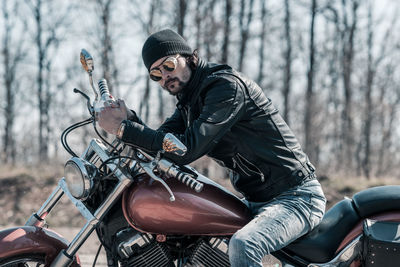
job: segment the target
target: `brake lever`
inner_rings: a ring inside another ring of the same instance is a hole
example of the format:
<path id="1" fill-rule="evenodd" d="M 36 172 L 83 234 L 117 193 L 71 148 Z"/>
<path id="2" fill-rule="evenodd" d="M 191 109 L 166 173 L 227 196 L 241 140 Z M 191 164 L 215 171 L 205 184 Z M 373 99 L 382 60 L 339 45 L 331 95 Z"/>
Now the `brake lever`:
<path id="1" fill-rule="evenodd" d="M 139 164 L 150 177 L 155 180 L 161 183 L 166 189 L 170 195 L 170 201 L 172 202 L 176 200 L 172 191 L 163 179 L 154 174 L 154 172 L 153 171 L 156 166 L 156 162 L 152 161 L 151 162 L 145 163 L 139 163 Z"/>
<path id="2" fill-rule="evenodd" d="M 76 88 L 74 88 L 73 91 L 74 93 L 78 93 L 82 95 L 85 99 L 86 97 L 87 103 L 87 107 L 89 112 L 93 117 L 94 113 L 94 109 L 92 105 L 91 106 L 91 101 L 89 96 L 84 93 L 80 90 Z"/>

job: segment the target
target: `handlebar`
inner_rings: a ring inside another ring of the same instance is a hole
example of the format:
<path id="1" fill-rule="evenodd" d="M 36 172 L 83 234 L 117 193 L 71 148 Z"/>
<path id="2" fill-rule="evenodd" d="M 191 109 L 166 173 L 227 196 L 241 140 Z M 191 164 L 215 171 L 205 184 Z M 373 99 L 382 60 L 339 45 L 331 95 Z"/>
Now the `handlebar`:
<path id="1" fill-rule="evenodd" d="M 179 171 L 176 177 L 178 180 L 185 184 L 189 187 L 193 189 L 197 192 L 201 192 L 202 188 L 203 190 L 204 184 L 200 182 L 199 182 L 190 175 L 181 171 Z"/>
<path id="2" fill-rule="evenodd" d="M 154 158 L 150 155 L 144 152 L 139 149 L 137 149 L 143 156 L 152 161 L 145 163 L 138 163 L 145 171 L 147 173 L 154 179 L 162 183 L 162 184 L 167 190 L 170 194 L 170 200 L 174 201 L 175 198 L 171 190 L 167 184 L 152 171 L 156 169 L 168 177 L 172 178 L 174 177 L 184 184 L 197 192 L 201 192 L 204 186 L 202 182 L 197 181 L 193 176 L 193 175 L 188 173 L 184 171 L 178 166 L 166 159 L 165 158 L 161 159 L 158 157 Z M 153 168 L 149 168 L 150 165 Z M 157 176 L 157 179 L 153 178 Z"/>

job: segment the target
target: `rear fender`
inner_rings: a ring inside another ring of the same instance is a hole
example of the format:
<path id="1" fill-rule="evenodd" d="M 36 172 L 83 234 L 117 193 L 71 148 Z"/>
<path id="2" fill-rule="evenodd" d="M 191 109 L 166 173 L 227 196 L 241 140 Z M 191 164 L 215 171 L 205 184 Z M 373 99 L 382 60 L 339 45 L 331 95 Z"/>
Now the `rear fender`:
<path id="1" fill-rule="evenodd" d="M 40 254 L 45 255 L 45 265 L 49 266 L 51 262 L 55 259 L 60 251 L 68 247 L 68 241 L 63 238 L 62 236 L 55 232 L 50 230 L 34 226 L 23 226 L 19 227 L 11 228 L 0 231 L 0 259 L 26 254 Z M 77 254 L 72 266 L 80 266 L 80 262 Z"/>
<path id="2" fill-rule="evenodd" d="M 363 233 L 363 224 L 364 218 L 357 223 L 357 224 L 347 235 L 343 240 L 337 249 L 335 254 L 339 253 L 342 249 L 346 247 L 350 242 Z M 388 221 L 399 222 L 400 224 L 400 211 L 398 210 L 396 211 L 391 211 L 369 216 L 367 217 L 370 219 L 381 221 Z"/>

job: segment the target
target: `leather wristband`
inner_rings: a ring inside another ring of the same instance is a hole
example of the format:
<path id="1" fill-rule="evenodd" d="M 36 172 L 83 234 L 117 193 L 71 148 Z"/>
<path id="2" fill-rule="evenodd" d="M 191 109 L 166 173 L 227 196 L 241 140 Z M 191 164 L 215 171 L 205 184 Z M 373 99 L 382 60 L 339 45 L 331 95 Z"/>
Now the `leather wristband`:
<path id="1" fill-rule="evenodd" d="M 119 139 L 122 139 L 124 132 L 126 124 L 123 120 L 123 123 L 122 121 L 117 131 L 116 137 Z"/>

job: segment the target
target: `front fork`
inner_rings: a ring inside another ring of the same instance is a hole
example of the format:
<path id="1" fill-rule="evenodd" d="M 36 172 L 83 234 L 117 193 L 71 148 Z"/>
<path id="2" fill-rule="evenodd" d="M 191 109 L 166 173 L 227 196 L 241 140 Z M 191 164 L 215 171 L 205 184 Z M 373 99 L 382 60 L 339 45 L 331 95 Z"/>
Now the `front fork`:
<path id="1" fill-rule="evenodd" d="M 68 188 L 64 178 L 60 180 L 58 185 L 39 210 L 29 218 L 25 225 L 28 226 L 32 226 L 43 227 L 45 224 L 45 218 L 51 211 L 65 193 L 75 205 L 87 221 L 85 225 L 75 237 L 69 245 L 67 249 L 61 251 L 56 258 L 50 265 L 52 267 L 68 267 L 73 261 L 74 256 L 81 246 L 87 239 L 96 227 L 98 223 L 127 187 L 131 184 L 132 180 L 128 178 L 129 176 L 125 175 L 117 169 L 116 174 L 119 172 L 120 180 L 118 184 L 96 211 L 93 215 L 84 205 L 81 201 L 73 197 Z"/>

